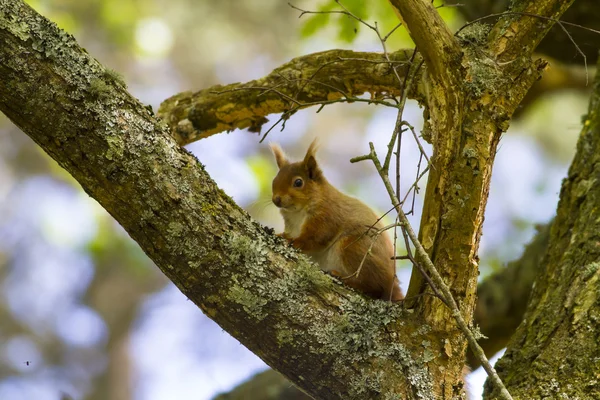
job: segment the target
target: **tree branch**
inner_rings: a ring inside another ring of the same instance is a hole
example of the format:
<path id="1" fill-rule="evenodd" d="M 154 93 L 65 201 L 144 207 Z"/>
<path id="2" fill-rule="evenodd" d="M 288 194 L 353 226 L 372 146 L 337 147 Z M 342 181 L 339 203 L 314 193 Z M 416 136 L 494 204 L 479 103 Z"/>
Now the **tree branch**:
<path id="1" fill-rule="evenodd" d="M 571 5 L 561 18 L 562 21 L 579 25 L 581 27 L 567 27 L 568 33 L 581 49 L 590 62 L 595 62 L 598 56 L 598 44 L 599 38 L 598 34 L 585 28 L 600 30 L 600 8 L 595 0 L 578 0 Z M 547 34 L 538 46 L 536 51 L 567 64 L 584 64 L 584 59 L 578 55 L 567 34 L 559 27 L 554 26 Z M 461 4 L 457 9 L 467 21 L 471 21 L 494 14 L 498 14 L 509 10 L 510 0 L 481 0 L 464 2 L 460 0 L 448 0 L 446 4 Z M 495 18 L 483 21 L 490 24 Z"/>
<path id="2" fill-rule="evenodd" d="M 246 128 L 257 131 L 268 121 L 265 117 L 270 114 L 289 112 L 335 100 L 351 99 L 368 92 L 374 100 L 386 96 L 399 97 L 403 90 L 391 68 L 390 61 L 402 77 L 408 72 L 413 49 L 389 53 L 390 62 L 383 54 L 375 53 L 355 52 L 347 50 L 332 50 L 299 57 L 277 68 L 268 75 L 260 79 L 241 84 L 237 83 L 224 86 L 218 85 L 195 93 L 183 92 L 164 101 L 158 111 L 158 116 L 166 121 L 179 144 L 183 145 L 220 132 Z M 407 96 L 423 102 L 422 88 L 418 86 L 419 76 Z"/>
<path id="3" fill-rule="evenodd" d="M 480 345 L 484 349 L 486 356 L 491 357 L 507 345 L 508 341 L 522 321 L 532 288 L 534 280 L 540 268 L 541 259 L 548 248 L 549 233 L 551 224 L 540 227 L 537 235 L 526 247 L 521 257 L 517 260 L 511 262 L 500 271 L 486 278 L 478 286 L 478 294 L 477 303 L 474 315 L 474 322 L 479 328 L 481 333 L 487 338 L 480 341 Z M 467 357 L 468 363 L 471 368 L 479 367 L 479 360 L 469 351 Z"/>
<path id="4" fill-rule="evenodd" d="M 488 38 L 490 49 L 498 62 L 511 62 L 524 56 L 528 58 L 555 23 L 550 20 L 537 18 L 533 16 L 509 14 L 496 23 Z M 509 11 L 513 12 L 526 13 L 558 20 L 564 12 L 570 7 L 574 0 L 521 0 Z"/>
<path id="5" fill-rule="evenodd" d="M 527 245 L 522 255 L 519 259 L 509 263 L 507 267 L 493 275 L 488 277 L 478 285 L 478 297 L 476 310 L 474 316 L 476 324 L 487 338 L 480 341 L 482 347 L 489 358 L 506 346 L 510 338 L 522 320 L 529 297 L 534 279 L 539 270 L 539 265 L 548 245 L 550 224 L 540 227 L 538 233 L 529 245 Z M 251 398 L 255 400 L 286 400 L 291 399 L 306 400 L 310 398 L 289 383 L 287 379 L 275 371 L 268 370 L 254 376 L 231 391 L 217 396 L 214 400 L 241 400 Z M 468 352 L 468 363 L 471 368 L 476 368 L 480 365 L 478 359 Z"/>
<path id="6" fill-rule="evenodd" d="M 461 50 L 455 38 L 433 5 L 432 1 L 422 0 L 405 1 L 401 0 L 389 0 L 403 24 L 409 32 L 424 60 L 433 80 L 448 87 L 455 86 L 458 75 L 456 71 L 459 67 L 462 56 Z"/>

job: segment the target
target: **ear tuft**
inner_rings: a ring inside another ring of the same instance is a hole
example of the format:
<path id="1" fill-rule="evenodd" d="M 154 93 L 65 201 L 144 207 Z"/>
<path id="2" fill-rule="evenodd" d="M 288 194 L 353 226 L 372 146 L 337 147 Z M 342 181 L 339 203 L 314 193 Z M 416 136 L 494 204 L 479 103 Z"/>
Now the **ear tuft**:
<path id="1" fill-rule="evenodd" d="M 274 156 L 275 157 L 278 168 L 281 169 L 281 168 L 289 163 L 285 154 L 279 145 L 275 143 L 270 143 L 270 147 Z"/>
<path id="2" fill-rule="evenodd" d="M 322 172 L 316 160 L 316 154 L 318 147 L 318 140 L 314 139 L 311 143 L 304 158 L 303 163 L 307 171 L 308 177 L 312 180 L 320 180 L 322 177 Z"/>

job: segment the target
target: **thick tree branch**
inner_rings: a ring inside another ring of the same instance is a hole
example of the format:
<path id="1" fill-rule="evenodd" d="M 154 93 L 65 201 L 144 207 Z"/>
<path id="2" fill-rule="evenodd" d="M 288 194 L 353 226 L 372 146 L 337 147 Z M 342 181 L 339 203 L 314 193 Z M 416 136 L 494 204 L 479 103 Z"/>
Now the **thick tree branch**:
<path id="1" fill-rule="evenodd" d="M 496 23 L 489 37 L 490 50 L 495 56 L 497 61 L 503 63 L 512 62 L 521 57 L 529 57 L 555 23 L 551 20 L 539 18 L 531 15 L 537 15 L 557 20 L 567 10 L 574 0 L 523 0 L 516 2 L 510 11 L 518 13 L 531 14 L 527 15 L 509 14 Z"/>
<path id="2" fill-rule="evenodd" d="M 382 54 L 376 53 L 355 52 L 347 50 L 332 50 L 299 57 L 277 68 L 268 75 L 260 79 L 241 84 L 237 83 L 224 86 L 215 86 L 195 93 L 183 92 L 164 101 L 158 111 L 158 116 L 167 121 L 176 140 L 183 145 L 220 132 L 246 128 L 257 131 L 268 121 L 265 117 L 270 114 L 290 112 L 303 108 L 333 101 L 349 100 L 368 92 L 375 101 L 384 95 L 398 97 L 403 91 L 392 69 L 392 65 L 402 77 L 408 72 L 413 49 L 398 51 L 388 54 L 392 64 Z M 418 77 L 408 96 L 419 101 L 424 100 Z"/>
<path id="3" fill-rule="evenodd" d="M 509 343 L 506 353 L 496 366 L 517 398 L 531 398 L 600 399 L 600 386 L 598 380 L 600 349 L 600 211 L 600 105 L 600 74 L 597 74 L 594 90 L 577 147 L 577 151 L 567 177 L 563 182 L 556 218 L 551 228 L 548 249 L 543 258 L 523 321 Z M 485 398 L 494 399 L 498 393 L 488 386 Z"/>
<path id="4" fill-rule="evenodd" d="M 433 398 L 437 390 L 433 371 L 441 371 L 447 362 L 441 354 L 447 354 L 446 335 L 434 331 L 399 305 L 364 298 L 324 274 L 267 230 L 254 222 L 218 188 L 195 158 L 174 142 L 165 126 L 152 116 L 146 108 L 126 92 L 122 84 L 78 46 L 74 39 L 18 0 L 2 0 L 0 8 L 0 109 L 75 178 L 127 231 L 164 273 L 200 308 L 253 352 L 313 396 L 330 399 L 401 398 L 406 399 Z"/>
<path id="5" fill-rule="evenodd" d="M 433 5 L 432 1 L 422 0 L 405 1 L 401 0 L 389 0 L 403 24 L 409 32 L 430 71 L 431 79 L 438 82 L 444 86 L 451 87 L 455 85 L 455 81 L 459 76 L 456 71 L 460 64 L 462 53 L 457 41 Z"/>
<path id="6" fill-rule="evenodd" d="M 563 63 L 570 64 L 584 64 L 584 58 L 580 56 L 573 43 L 576 43 L 588 59 L 588 63 L 594 63 L 598 56 L 600 36 L 586 27 L 600 32 L 600 9 L 597 5 L 597 0 L 578 0 L 571 5 L 561 18 L 562 21 L 578 24 L 582 27 L 566 26 L 568 34 L 559 26 L 554 26 L 537 47 L 536 52 L 549 56 Z M 473 1 L 449 0 L 446 4 L 461 4 L 457 9 L 467 21 L 471 21 L 494 14 L 498 14 L 509 10 L 510 0 L 481 0 Z M 496 19 L 488 19 L 483 22 L 492 24 Z"/>
<path id="7" fill-rule="evenodd" d="M 429 64 L 431 88 L 428 98 L 429 125 L 434 148 L 420 228 L 419 241 L 450 288 L 465 320 L 470 321 L 474 310 L 478 264 L 477 252 L 495 153 L 500 137 L 516 108 L 546 65 L 542 62 L 531 62 L 532 48 L 524 48 L 517 39 L 509 46 L 518 46 L 521 52 L 520 63 L 491 63 L 487 54 L 494 54 L 485 44 L 493 48 L 496 44 L 485 31 L 471 32 L 471 37 L 461 37 L 461 55 L 448 60 L 446 68 L 435 73 L 435 66 Z M 416 311 L 435 329 L 450 332 L 455 328 L 452 314 L 435 296 L 421 296 L 428 290 L 424 279 L 418 269 L 414 268 L 407 296 L 408 306 L 416 306 Z M 409 31 L 413 31 L 407 15 L 415 14 L 415 8 L 422 6 L 422 2 L 404 2 L 392 0 L 408 26 Z M 428 35 L 429 40 L 437 43 L 426 43 L 430 50 L 443 48 L 447 36 L 440 32 L 441 39 Z M 459 336 L 451 343 L 459 352 L 464 350 L 464 339 Z M 421 30 L 427 30 L 418 17 L 411 22 Z M 434 10 L 428 10 L 431 19 L 440 18 Z M 459 364 L 453 364 L 452 372 L 448 371 L 447 376 L 458 371 Z M 418 262 L 430 265 L 423 255 Z"/>
<path id="8" fill-rule="evenodd" d="M 534 280 L 537 274 L 539 265 L 543 256 L 547 249 L 550 224 L 540 227 L 538 233 L 532 241 L 525 249 L 522 255 L 519 259 L 509 263 L 507 267 L 488 277 L 478 285 L 478 296 L 474 319 L 475 323 L 487 338 L 479 341 L 487 356 L 490 357 L 506 346 L 510 338 L 522 320 Z M 275 371 L 269 370 L 258 374 L 229 392 L 217 396 L 214 400 L 241 400 L 251 398 L 255 400 L 308 400 L 309 398 L 297 388 L 291 385 L 287 379 Z M 468 363 L 471 368 L 479 367 L 479 361 L 468 351 Z"/>

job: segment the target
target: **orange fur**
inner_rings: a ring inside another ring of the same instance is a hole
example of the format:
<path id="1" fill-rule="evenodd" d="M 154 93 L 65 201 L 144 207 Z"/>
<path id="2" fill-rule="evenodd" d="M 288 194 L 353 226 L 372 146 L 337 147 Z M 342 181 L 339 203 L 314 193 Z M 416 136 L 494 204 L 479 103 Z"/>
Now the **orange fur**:
<path id="1" fill-rule="evenodd" d="M 326 180 L 316 160 L 317 142 L 313 140 L 302 162 L 290 163 L 279 146 L 271 145 L 280 171 L 273 181 L 273 202 L 279 207 L 285 223 L 285 229 L 282 236 L 317 262 L 322 270 L 340 277 L 348 285 L 374 298 L 397 301 L 403 298 L 395 273 L 393 246 L 386 232 L 374 235 L 383 226 L 373 211 L 361 201 L 341 193 Z M 302 182 L 302 186 L 297 186 L 298 181 Z"/>

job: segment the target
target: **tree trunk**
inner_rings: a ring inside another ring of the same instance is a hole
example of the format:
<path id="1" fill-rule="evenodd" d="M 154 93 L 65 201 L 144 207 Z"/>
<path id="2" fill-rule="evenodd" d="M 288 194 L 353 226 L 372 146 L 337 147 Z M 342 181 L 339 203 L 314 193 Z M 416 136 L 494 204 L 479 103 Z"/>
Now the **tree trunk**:
<path id="1" fill-rule="evenodd" d="M 516 398 L 600 399 L 600 159 L 600 73 L 596 78 L 588 113 L 584 121 L 575 156 L 567 177 L 562 186 L 556 218 L 551 228 L 548 249 L 542 261 L 523 322 L 509 342 L 507 352 L 496 365 Z M 495 398 L 496 392 L 488 386 L 486 398 Z"/>

